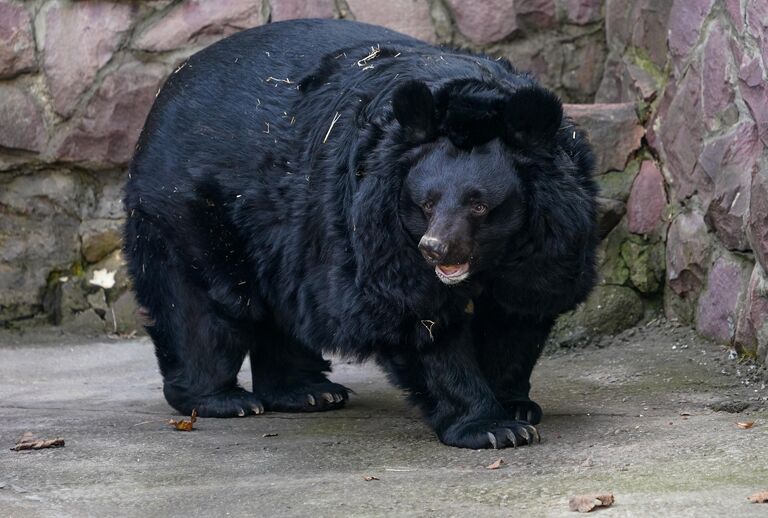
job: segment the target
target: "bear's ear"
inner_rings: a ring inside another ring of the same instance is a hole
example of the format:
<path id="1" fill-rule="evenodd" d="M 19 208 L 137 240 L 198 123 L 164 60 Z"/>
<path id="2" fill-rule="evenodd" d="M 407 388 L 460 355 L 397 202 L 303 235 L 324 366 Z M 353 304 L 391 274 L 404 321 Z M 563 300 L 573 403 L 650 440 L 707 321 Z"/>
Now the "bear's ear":
<path id="1" fill-rule="evenodd" d="M 563 111 L 561 102 L 555 94 L 545 89 L 538 87 L 527 87 L 516 91 L 507 101 L 504 112 L 507 139 L 515 144 L 535 144 L 550 141 L 555 135 L 562 123 Z"/>
<path id="2" fill-rule="evenodd" d="M 394 92 L 392 101 L 395 118 L 406 132 L 406 138 L 412 142 L 423 142 L 430 139 L 434 133 L 435 125 L 434 102 L 433 95 L 425 83 L 415 80 L 409 80 L 397 88 Z"/>

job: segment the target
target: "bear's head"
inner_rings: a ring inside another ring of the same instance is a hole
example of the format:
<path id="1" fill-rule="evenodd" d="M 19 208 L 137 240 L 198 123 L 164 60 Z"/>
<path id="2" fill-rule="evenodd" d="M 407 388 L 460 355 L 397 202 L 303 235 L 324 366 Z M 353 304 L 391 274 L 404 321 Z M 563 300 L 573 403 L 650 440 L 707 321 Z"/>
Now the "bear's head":
<path id="1" fill-rule="evenodd" d="M 494 268 L 506 251 L 510 238 L 524 230 L 531 202 L 528 175 L 558 173 L 557 169 L 574 169 L 574 164 L 556 138 L 563 122 L 562 107 L 558 97 L 533 83 L 513 90 L 468 80 L 460 80 L 433 93 L 423 82 L 409 81 L 395 91 L 392 98 L 394 117 L 401 128 L 401 137 L 414 144 L 401 190 L 400 215 L 406 229 L 417 241 L 421 253 L 443 283 L 457 284 L 477 272 Z"/>

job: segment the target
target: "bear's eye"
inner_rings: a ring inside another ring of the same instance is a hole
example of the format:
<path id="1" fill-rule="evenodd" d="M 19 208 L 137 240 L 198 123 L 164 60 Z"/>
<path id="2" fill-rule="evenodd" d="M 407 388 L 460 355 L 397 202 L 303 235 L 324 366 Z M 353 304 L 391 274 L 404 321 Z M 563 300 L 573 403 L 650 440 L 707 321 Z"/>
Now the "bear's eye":
<path id="1" fill-rule="evenodd" d="M 433 210 L 434 206 L 434 202 L 430 200 L 427 200 L 422 203 L 422 208 L 425 213 L 430 214 Z"/>
<path id="2" fill-rule="evenodd" d="M 471 210 L 474 216 L 481 216 L 486 214 L 488 210 L 488 206 L 482 203 L 474 203 Z"/>

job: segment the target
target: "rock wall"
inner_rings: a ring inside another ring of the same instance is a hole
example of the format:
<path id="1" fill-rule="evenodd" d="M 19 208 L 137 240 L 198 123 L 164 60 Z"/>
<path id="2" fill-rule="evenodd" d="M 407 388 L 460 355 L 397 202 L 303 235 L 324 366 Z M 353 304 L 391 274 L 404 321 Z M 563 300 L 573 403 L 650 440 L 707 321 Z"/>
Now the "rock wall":
<path id="1" fill-rule="evenodd" d="M 606 42 L 610 51 L 595 102 L 631 102 L 637 105 L 647 133 L 644 151 L 648 155 L 633 183 L 628 200 L 626 237 L 608 236 L 622 242 L 620 255 L 631 270 L 630 262 L 624 252 L 628 242 L 638 243 L 638 237 L 665 242 L 664 262 L 657 266 L 667 316 L 693 325 L 702 334 L 765 360 L 768 331 L 765 273 L 768 262 L 768 87 L 765 76 L 768 63 L 768 3 L 763 0 L 607 0 L 605 7 Z M 651 230 L 650 212 L 662 215 L 657 221 L 658 230 Z"/>
<path id="2" fill-rule="evenodd" d="M 234 31 L 295 17 L 347 18 L 385 25 L 429 41 L 462 46 L 506 57 L 521 68 L 531 70 L 568 103 L 567 112 L 589 130 L 600 155 L 596 176 L 601 186 L 601 283 L 591 300 L 562 320 L 557 340 L 567 343 L 623 329 L 655 309 L 695 326 L 700 333 L 739 347 L 742 352 L 765 357 L 768 338 L 765 269 L 768 264 L 768 96 L 765 71 L 768 64 L 768 4 L 763 0 L 297 0 L 154 0 L 150 1 L 0 0 L 0 325 L 15 327 L 47 322 L 82 331 L 129 331 L 137 327 L 120 255 L 121 185 L 140 127 L 164 78 L 190 54 Z"/>

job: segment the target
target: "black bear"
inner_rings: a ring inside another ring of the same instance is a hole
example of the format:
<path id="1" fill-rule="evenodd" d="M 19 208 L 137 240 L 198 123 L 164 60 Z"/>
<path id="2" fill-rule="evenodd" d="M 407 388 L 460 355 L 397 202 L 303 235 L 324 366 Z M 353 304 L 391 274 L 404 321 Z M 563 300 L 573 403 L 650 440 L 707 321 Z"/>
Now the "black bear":
<path id="1" fill-rule="evenodd" d="M 340 408 L 348 399 L 348 389 L 327 379 L 330 365 L 321 352 L 375 359 L 421 410 L 443 443 L 466 448 L 500 448 L 534 442 L 542 409 L 529 398 L 529 376 L 556 317 L 586 298 L 595 281 L 596 189 L 590 175 L 594 158 L 585 136 L 564 116 L 559 98 L 502 59 L 436 47 L 380 27 L 346 21 L 303 20 L 271 24 L 233 35 L 192 56 L 172 74 L 158 95 L 139 140 L 125 191 L 125 251 L 138 302 L 148 313 L 167 400 L 179 412 L 215 417 L 241 416 L 268 411 L 314 411 Z M 236 375 L 248 353 L 254 375 L 252 392 L 239 387 Z"/>

